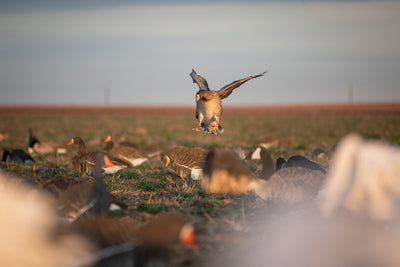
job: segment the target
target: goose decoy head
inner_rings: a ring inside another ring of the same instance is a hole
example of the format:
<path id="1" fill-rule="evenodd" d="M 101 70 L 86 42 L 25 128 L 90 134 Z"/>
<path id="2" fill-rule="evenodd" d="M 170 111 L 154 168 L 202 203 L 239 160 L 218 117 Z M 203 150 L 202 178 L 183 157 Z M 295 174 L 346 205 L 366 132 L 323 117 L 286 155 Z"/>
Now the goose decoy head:
<path id="1" fill-rule="evenodd" d="M 276 161 L 276 170 L 277 170 L 287 167 L 287 163 L 286 160 L 281 157 L 279 157 Z"/>
<path id="2" fill-rule="evenodd" d="M 34 144 L 36 143 L 40 143 L 38 139 L 34 136 L 32 134 L 32 130 L 33 129 L 29 128 L 29 132 L 28 147 L 33 148 Z"/>

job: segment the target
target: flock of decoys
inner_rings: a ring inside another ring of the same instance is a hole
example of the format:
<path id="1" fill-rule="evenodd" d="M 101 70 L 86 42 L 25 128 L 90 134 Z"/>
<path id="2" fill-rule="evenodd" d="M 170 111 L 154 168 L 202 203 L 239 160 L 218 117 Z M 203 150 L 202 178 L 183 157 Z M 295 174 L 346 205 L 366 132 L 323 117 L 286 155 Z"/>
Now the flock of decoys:
<path id="1" fill-rule="evenodd" d="M 324 168 L 315 162 L 301 155 L 293 155 L 287 159 L 279 158 L 274 162 L 266 146 L 262 144 L 256 146 L 247 153 L 236 153 L 227 149 L 212 149 L 178 146 L 164 148 L 156 144 L 141 147 L 123 140 L 121 135 L 116 134 L 105 137 L 105 149 L 101 151 L 87 151 L 84 140 L 79 137 L 72 138 L 66 145 L 78 145 L 78 151 L 72 158 L 72 167 L 81 173 L 83 177 L 56 177 L 47 181 L 39 191 L 45 193 L 40 193 L 32 203 L 37 202 L 39 211 L 45 210 L 39 219 L 37 214 L 20 215 L 22 220 L 31 221 L 45 239 L 52 241 L 43 242 L 43 237 L 28 233 L 26 238 L 38 243 L 38 248 L 49 255 L 49 260 L 45 261 L 30 250 L 31 263 L 17 258 L 3 262 L 0 248 L 0 266 L 164 266 L 164 260 L 168 255 L 168 248 L 171 243 L 179 240 L 187 247 L 193 249 L 197 246 L 194 228 L 186 218 L 177 214 L 166 214 L 158 216 L 144 226 L 139 226 L 128 218 L 117 218 L 108 216 L 111 209 L 124 209 L 127 205 L 110 193 L 105 185 L 103 175 L 115 173 L 124 168 L 133 168 L 149 161 L 159 161 L 181 179 L 192 179 L 200 182 L 204 191 L 213 194 L 235 194 L 252 193 L 265 201 L 289 204 L 312 203 L 320 207 L 322 216 L 330 216 L 341 209 L 356 213 L 366 214 L 374 219 L 385 220 L 396 216 L 397 211 L 393 203 L 400 193 L 400 182 L 394 180 L 391 175 L 399 170 L 399 151 L 381 147 L 383 158 L 388 154 L 395 155 L 394 166 L 389 173 L 380 170 L 379 165 L 375 165 L 374 174 L 380 174 L 366 181 L 359 177 L 368 175 L 367 168 L 355 159 L 350 164 L 345 160 L 344 145 L 361 150 L 363 145 L 358 137 L 351 136 L 339 147 L 333 170 Z M 199 125 L 192 130 L 215 134 L 225 131 L 220 123 L 222 112 L 221 100 L 229 96 L 235 88 L 250 80 L 264 75 L 264 73 L 235 81 L 225 86 L 218 91 L 211 91 L 205 78 L 199 75 L 193 70 L 189 75 L 200 89 L 196 94 L 196 116 Z M 21 149 L 3 152 L 3 161 L 8 163 L 31 164 L 36 161 L 30 154 L 66 153 L 66 148 L 50 141 L 42 141 L 33 135 L 32 129 L 29 129 L 28 150 L 30 155 Z M 15 198 L 4 193 L 5 189 L 13 187 L 20 196 L 32 195 L 32 189 L 22 188 L 14 188 L 6 179 L 1 178 L 0 197 Z M 261 161 L 262 168 L 260 172 L 252 172 L 247 163 L 254 160 Z M 367 206 L 360 204 L 360 199 L 366 199 L 370 202 Z M 16 226 L 15 231 L 25 232 L 24 226 Z M 353 149 L 349 156 L 361 157 L 366 155 L 358 155 Z M 368 187 L 372 185 L 378 188 L 382 187 L 378 193 Z M 86 175 L 93 176 L 93 184 L 86 179 Z M 58 230 L 44 233 L 46 228 Z M 0 210 L 0 216 L 3 218 L 5 210 Z M 62 250 L 59 256 L 55 251 Z M 54 203 L 54 209 L 48 202 Z M 395 189 L 387 190 L 392 185 Z M 385 145 L 379 144 L 378 148 Z"/>

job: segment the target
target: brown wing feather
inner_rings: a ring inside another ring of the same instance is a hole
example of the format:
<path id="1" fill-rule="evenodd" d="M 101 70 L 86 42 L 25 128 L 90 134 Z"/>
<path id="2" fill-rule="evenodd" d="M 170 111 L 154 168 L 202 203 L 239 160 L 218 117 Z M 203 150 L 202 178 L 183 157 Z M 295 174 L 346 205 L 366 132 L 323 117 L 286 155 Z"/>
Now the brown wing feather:
<path id="1" fill-rule="evenodd" d="M 219 90 L 219 94 L 221 99 L 223 99 L 227 97 L 231 94 L 234 89 L 240 86 L 244 83 L 252 79 L 262 76 L 266 73 L 266 71 L 258 75 L 252 76 L 235 81 L 227 85 L 226 85 Z"/>
<path id="2" fill-rule="evenodd" d="M 197 86 L 198 84 L 200 90 L 204 90 L 208 91 L 209 89 L 208 84 L 205 78 L 199 75 L 192 69 L 192 73 L 191 71 L 190 76 L 193 80 L 193 83 L 197 83 Z"/>

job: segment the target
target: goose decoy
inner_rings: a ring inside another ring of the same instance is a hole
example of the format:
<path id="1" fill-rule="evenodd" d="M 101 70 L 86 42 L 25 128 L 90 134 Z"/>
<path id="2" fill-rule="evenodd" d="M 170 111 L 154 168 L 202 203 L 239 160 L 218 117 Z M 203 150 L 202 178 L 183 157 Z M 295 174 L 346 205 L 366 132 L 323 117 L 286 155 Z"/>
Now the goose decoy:
<path id="1" fill-rule="evenodd" d="M 289 204 L 314 199 L 321 188 L 325 177 L 320 173 L 301 167 L 290 167 L 279 170 L 266 179 L 266 180 L 255 178 L 244 163 L 228 151 L 220 150 L 211 150 L 207 155 L 205 164 L 203 170 L 204 176 L 202 186 L 207 192 L 223 194 L 231 193 L 236 194 L 242 193 L 253 190 L 261 199 L 284 202 Z M 263 160 L 263 168 L 262 173 L 270 173 L 264 169 L 273 167 L 268 160 Z"/>
<path id="2" fill-rule="evenodd" d="M 161 158 L 164 151 L 164 148 L 157 144 L 148 144 L 150 145 L 145 145 L 140 147 L 140 149 L 142 152 L 142 153 L 146 155 L 149 160 L 162 160 L 162 158 Z"/>
<path id="3" fill-rule="evenodd" d="M 107 215 L 111 204 L 111 196 L 106 187 L 103 180 L 102 169 L 103 166 L 111 167 L 114 165 L 108 157 L 108 156 L 101 152 L 97 152 L 95 155 L 94 176 L 94 183 L 79 183 L 68 186 L 66 190 L 62 192 L 57 201 L 57 205 L 59 213 L 61 216 L 73 221 L 85 215 L 91 215 L 96 216 L 103 215 Z"/>
<path id="4" fill-rule="evenodd" d="M 180 178 L 186 178 L 189 174 L 192 179 L 197 180 L 201 179 L 202 168 L 207 152 L 208 151 L 200 147 L 190 148 L 182 146 L 175 146 L 165 151 L 164 155 L 165 165 L 166 168 L 172 161 L 174 171 Z"/>
<path id="5" fill-rule="evenodd" d="M 108 136 L 105 140 L 105 142 L 111 143 L 112 141 L 112 145 L 109 145 L 108 152 L 111 155 L 115 157 L 130 163 L 131 166 L 137 166 L 143 163 L 144 162 L 148 161 L 148 157 L 141 152 L 140 149 L 130 146 L 120 146 L 120 141 L 118 137 L 116 137 Z"/>
<path id="6" fill-rule="evenodd" d="M 72 166 L 76 169 L 85 174 L 89 175 L 93 175 L 95 163 L 95 156 L 97 152 L 87 152 L 85 144 L 83 140 L 79 137 L 75 137 L 68 142 L 67 145 L 77 144 L 79 147 L 78 153 L 72 158 Z M 115 166 L 103 166 L 104 172 L 108 174 L 117 172 L 122 169 L 130 166 L 130 164 L 118 158 L 112 156 L 106 153 L 105 153 L 114 165 Z"/>
<path id="7" fill-rule="evenodd" d="M 325 174 L 326 172 L 323 168 L 316 163 L 310 160 L 303 156 L 297 155 L 295 155 L 291 157 L 286 161 L 282 158 L 281 157 L 277 159 L 276 164 L 276 170 L 278 170 L 287 167 L 293 167 L 295 166 L 307 168 Z"/>
<path id="8" fill-rule="evenodd" d="M 229 151 L 220 149 L 212 149 L 206 154 L 203 170 L 202 188 L 207 192 L 219 194 L 240 194 L 254 189 L 259 185 L 259 181 L 255 179 L 247 167 L 242 161 Z"/>
<path id="9" fill-rule="evenodd" d="M 305 201 L 311 201 L 315 199 L 322 188 L 325 178 L 325 177 L 322 173 L 316 172 L 310 169 L 301 167 L 288 167 L 276 171 L 268 180 L 259 180 L 260 182 L 259 186 L 255 189 L 255 193 L 264 200 L 276 200 L 287 203 L 295 203 Z"/>
<path id="10" fill-rule="evenodd" d="M 89 218 L 75 222 L 73 229 L 77 232 L 85 236 L 99 247 L 99 253 L 103 250 L 112 251 L 114 255 L 102 259 L 97 266 L 169 266 L 172 264 L 167 264 L 169 260 L 169 256 L 173 250 L 171 245 L 178 241 L 187 247 L 193 249 L 197 248 L 196 234 L 194 228 L 185 217 L 177 214 L 168 213 L 158 215 L 147 223 L 143 225 L 140 225 L 129 218 L 119 218 L 105 217 Z"/>
<path id="11" fill-rule="evenodd" d="M 60 154 L 66 154 L 67 152 L 65 148 L 59 145 L 53 141 L 48 140 L 46 141 L 39 141 L 38 138 L 32 135 L 32 130 L 33 129 L 29 128 L 29 132 L 28 147 L 29 153 L 33 153 L 35 152 L 41 154 L 55 153 Z"/>
<path id="12" fill-rule="evenodd" d="M 190 76 L 195 84 L 196 82 L 199 87 L 199 90 L 196 94 L 196 118 L 198 119 L 198 123 L 197 127 L 192 129 L 198 131 L 203 130 L 207 133 L 217 134 L 217 132 L 222 133 L 224 130 L 220 123 L 220 119 L 222 115 L 222 105 L 221 100 L 227 97 L 231 94 L 234 89 L 240 86 L 244 83 L 250 80 L 264 75 L 266 72 L 258 75 L 252 76 L 235 81 L 223 87 L 218 91 L 210 90 L 207 82 L 205 78 L 199 75 L 193 70 L 191 71 Z"/>
<path id="13" fill-rule="evenodd" d="M 24 151 L 20 149 L 14 149 L 16 150 L 12 150 L 11 153 L 7 150 L 5 150 L 3 154 L 2 161 L 7 162 L 19 163 L 24 164 L 30 164 L 35 162 L 35 160 L 28 154 Z"/>
<path id="14" fill-rule="evenodd" d="M 15 184 L 15 177 L 7 178 L 0 170 L 0 218 L 2 226 L 0 229 L 0 234 L 3 246 L 0 250 L 0 266 L 30 267 L 41 266 L 45 267 L 58 266 L 89 266 L 85 264 L 80 265 L 79 262 L 92 254 L 94 250 L 94 246 L 84 237 L 75 233 L 60 233 L 59 228 L 59 224 L 55 210 L 52 204 L 52 200 L 34 187 L 21 183 Z"/>

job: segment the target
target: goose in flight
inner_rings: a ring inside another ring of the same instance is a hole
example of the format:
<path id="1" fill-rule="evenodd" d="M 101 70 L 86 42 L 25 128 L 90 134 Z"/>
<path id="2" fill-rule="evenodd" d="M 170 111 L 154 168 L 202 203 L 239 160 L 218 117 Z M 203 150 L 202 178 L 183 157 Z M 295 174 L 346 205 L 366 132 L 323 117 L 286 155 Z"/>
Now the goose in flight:
<path id="1" fill-rule="evenodd" d="M 244 83 L 250 80 L 264 75 L 267 72 L 264 72 L 258 75 L 252 76 L 235 81 L 223 87 L 218 91 L 212 90 L 209 89 L 208 84 L 205 78 L 199 75 L 193 69 L 189 76 L 193 79 L 193 83 L 197 83 L 199 90 L 196 94 L 196 117 L 198 120 L 198 124 L 196 128 L 193 128 L 193 130 L 198 131 L 203 130 L 207 133 L 214 133 L 212 134 L 222 133 L 224 130 L 219 122 L 222 115 L 222 105 L 221 100 L 227 97 L 231 94 L 234 89 L 240 86 Z"/>

